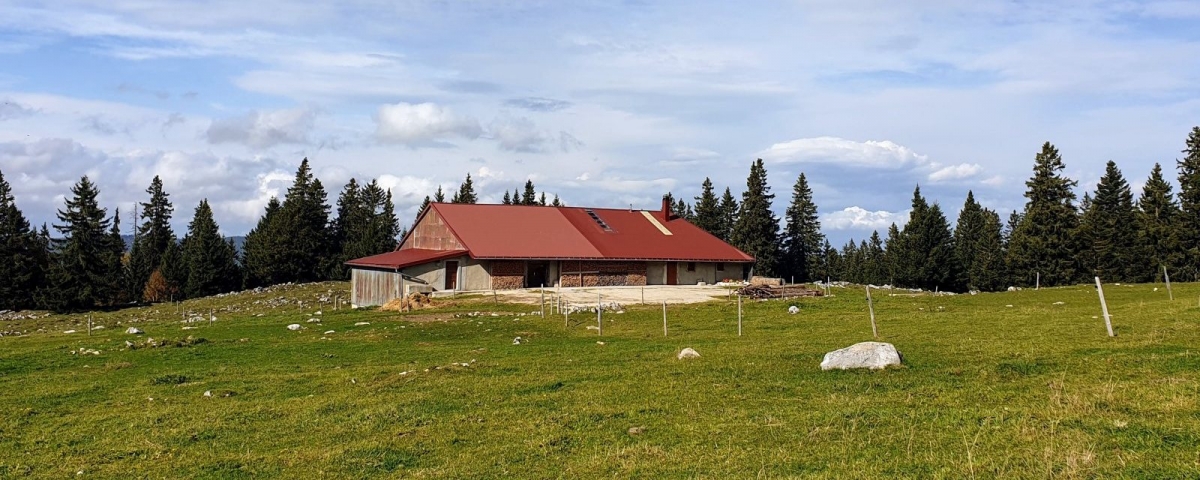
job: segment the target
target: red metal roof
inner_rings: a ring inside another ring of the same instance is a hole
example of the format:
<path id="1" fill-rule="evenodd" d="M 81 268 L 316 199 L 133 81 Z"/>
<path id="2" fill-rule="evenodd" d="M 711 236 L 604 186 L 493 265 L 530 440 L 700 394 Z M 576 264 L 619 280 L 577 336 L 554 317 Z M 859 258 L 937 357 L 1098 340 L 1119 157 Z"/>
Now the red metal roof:
<path id="1" fill-rule="evenodd" d="M 473 258 L 490 259 L 571 259 L 752 262 L 752 257 L 684 220 L 677 218 L 663 222 L 663 212 L 650 212 L 672 235 L 663 234 L 640 210 L 479 204 L 456 204 L 434 203 L 429 207 L 435 209 Z M 589 213 L 589 210 L 610 228 L 606 231 Z"/>
<path id="2" fill-rule="evenodd" d="M 346 262 L 347 265 L 365 267 L 396 269 L 468 254 L 467 250 L 438 250 L 416 249 L 404 249 L 356 259 Z"/>

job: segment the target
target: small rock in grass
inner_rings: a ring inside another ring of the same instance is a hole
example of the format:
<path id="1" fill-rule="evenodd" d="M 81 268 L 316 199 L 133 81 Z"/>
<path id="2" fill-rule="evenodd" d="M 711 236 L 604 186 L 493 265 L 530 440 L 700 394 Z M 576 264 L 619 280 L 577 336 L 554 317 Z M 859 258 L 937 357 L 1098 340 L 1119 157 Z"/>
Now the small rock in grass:
<path id="1" fill-rule="evenodd" d="M 313 314 L 318 316 L 322 315 L 322 311 L 316 311 L 317 312 L 313 312 L 315 313 Z"/>
<path id="2" fill-rule="evenodd" d="M 76 333 L 76 330 L 67 330 L 62 333 L 66 334 L 71 334 Z"/>
<path id="3" fill-rule="evenodd" d="M 599 330 L 599 327 L 595 325 L 588 325 L 586 328 L 586 329 L 591 330 Z"/>
<path id="4" fill-rule="evenodd" d="M 326 335 L 335 333 L 335 331 L 333 330 L 329 330 L 327 331 L 326 331 L 322 334 Z"/>
<path id="5" fill-rule="evenodd" d="M 356 326 L 363 326 L 370 325 L 370 323 L 368 322 L 357 322 L 353 325 Z"/>
<path id="6" fill-rule="evenodd" d="M 92 330 L 103 330 L 105 327 L 102 325 L 97 325 L 92 327 Z"/>
<path id="7" fill-rule="evenodd" d="M 138 335 L 145 333 L 143 331 L 135 327 L 129 327 L 126 331 L 127 334 L 131 334 Z"/>
<path id="8" fill-rule="evenodd" d="M 185 330 L 193 330 L 197 328 L 193 326 L 192 326 L 185 326 L 180 329 Z"/>
<path id="9" fill-rule="evenodd" d="M 597 345 L 601 345 L 602 346 L 606 344 L 605 342 L 601 341 L 596 341 Z"/>
<path id="10" fill-rule="evenodd" d="M 697 351 L 692 348 L 688 347 L 680 351 L 677 355 L 677 359 L 680 360 L 692 358 L 700 358 L 701 356 Z"/>
<path id="11" fill-rule="evenodd" d="M 520 345 L 522 342 L 522 338 L 518 336 L 514 338 L 512 344 L 515 345 Z"/>
<path id="12" fill-rule="evenodd" d="M 312 318 L 309 319 L 305 322 L 308 323 L 320 323 L 321 321 L 320 319 Z"/>
<path id="13" fill-rule="evenodd" d="M 630 427 L 627 432 L 629 435 L 634 436 L 640 435 L 644 433 L 646 429 L 642 426 L 636 426 L 634 427 Z"/>
<path id="14" fill-rule="evenodd" d="M 1008 308 L 1013 308 L 1013 305 L 1009 304 L 1005 306 Z"/>
<path id="15" fill-rule="evenodd" d="M 203 394 L 204 397 L 212 397 L 212 392 L 210 391 L 205 391 Z"/>
<path id="16" fill-rule="evenodd" d="M 287 326 L 287 329 L 293 331 L 298 331 L 302 329 L 303 327 L 299 324 L 291 324 Z"/>
<path id="17" fill-rule="evenodd" d="M 1053 305 L 1065 305 L 1065 302 L 1061 301 L 1056 301 L 1058 302 L 1054 302 Z"/>
<path id="18" fill-rule="evenodd" d="M 800 310 L 798 306 L 793 305 L 788 308 L 789 315 L 790 314 L 798 314 Z"/>

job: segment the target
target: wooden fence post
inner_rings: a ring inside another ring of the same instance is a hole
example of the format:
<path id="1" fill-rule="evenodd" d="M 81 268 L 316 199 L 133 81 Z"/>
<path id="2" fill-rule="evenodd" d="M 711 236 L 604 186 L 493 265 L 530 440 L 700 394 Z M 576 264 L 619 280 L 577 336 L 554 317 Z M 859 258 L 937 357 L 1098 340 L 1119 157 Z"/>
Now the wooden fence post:
<path id="1" fill-rule="evenodd" d="M 663 325 L 664 337 L 668 336 L 667 335 L 667 305 L 665 299 L 662 304 L 663 308 Z"/>
<path id="2" fill-rule="evenodd" d="M 1171 287 L 1171 283 L 1167 269 L 1165 265 L 1162 266 L 1163 269 L 1164 277 L 1166 283 L 1166 287 L 1169 295 L 1169 299 L 1173 302 L 1173 295 Z"/>
<path id="3" fill-rule="evenodd" d="M 540 315 L 543 319 L 545 316 L 545 293 L 544 284 L 542 284 L 540 294 L 541 294 L 540 307 Z"/>
<path id="4" fill-rule="evenodd" d="M 870 285 L 865 286 L 868 304 L 870 315 L 871 326 L 874 338 L 878 339 L 878 334 L 874 311 L 873 310 L 873 302 L 870 290 Z"/>
<path id="5" fill-rule="evenodd" d="M 742 318 L 743 314 L 742 309 L 742 295 L 739 294 L 738 299 L 738 337 L 742 336 Z"/>
<path id="6" fill-rule="evenodd" d="M 1104 317 L 1107 330 L 1108 336 L 1113 337 L 1115 336 L 1111 323 L 1111 318 L 1107 306 L 1099 277 L 1097 276 L 1095 280 Z"/>
<path id="7" fill-rule="evenodd" d="M 601 294 L 597 292 L 597 311 L 598 335 L 602 335 L 602 313 Z"/>

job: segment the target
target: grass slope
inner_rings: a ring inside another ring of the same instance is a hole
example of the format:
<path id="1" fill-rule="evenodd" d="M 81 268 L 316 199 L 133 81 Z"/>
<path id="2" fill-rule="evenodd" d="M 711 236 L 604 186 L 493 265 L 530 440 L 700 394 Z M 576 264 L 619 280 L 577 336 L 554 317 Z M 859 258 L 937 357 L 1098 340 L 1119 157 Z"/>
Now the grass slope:
<path id="1" fill-rule="evenodd" d="M 670 336 L 663 338 L 660 307 L 629 307 L 627 314 L 607 314 L 603 337 L 586 328 L 595 315 L 575 315 L 568 330 L 560 317 L 518 316 L 531 307 L 464 299 L 436 314 L 421 311 L 420 318 L 379 311 L 333 311 L 316 300 L 345 289 L 344 283 L 294 287 L 287 295 L 309 299 L 305 306 L 264 307 L 279 293 L 192 301 L 185 308 L 219 310 L 217 323 L 182 332 L 177 307 L 163 306 L 99 315 L 96 323 L 123 321 L 88 336 L 57 333 L 82 316 L 27 320 L 50 332 L 0 339 L 0 477 L 38 476 L 238 478 L 263 477 L 655 477 L 973 478 L 1012 477 L 1200 478 L 1200 284 L 1175 285 L 1175 303 L 1149 285 L 1106 287 L 1118 338 L 1107 338 L 1094 289 L 1086 286 L 972 296 L 912 297 L 874 293 L 881 336 L 904 353 L 906 367 L 875 372 L 821 372 L 817 366 L 826 351 L 871 339 L 863 293 L 855 289 L 834 289 L 834 298 L 746 303 L 745 336 L 736 335 L 736 304 L 724 302 L 671 307 Z M 181 340 L 190 335 L 207 341 L 184 346 L 126 350 L 124 327 L 134 317 L 149 337 Z M 673 357 L 683 347 L 695 347 L 704 357 L 680 362 Z M 451 319 L 451 312 L 504 312 L 501 316 Z M 321 325 L 304 323 L 317 308 L 324 308 Z M 101 355 L 69 354 L 81 348 L 101 350 Z M 801 305 L 800 315 L 786 314 L 790 303 Z M 287 331 L 289 323 L 302 323 L 305 331 Z"/>

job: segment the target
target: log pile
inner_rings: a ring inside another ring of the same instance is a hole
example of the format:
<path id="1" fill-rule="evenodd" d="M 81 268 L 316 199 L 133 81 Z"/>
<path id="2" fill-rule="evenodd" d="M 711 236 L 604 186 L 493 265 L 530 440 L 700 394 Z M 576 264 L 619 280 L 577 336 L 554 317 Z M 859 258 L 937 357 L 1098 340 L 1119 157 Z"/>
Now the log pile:
<path id="1" fill-rule="evenodd" d="M 793 298 L 798 297 L 814 297 L 823 295 L 822 290 L 811 289 L 801 285 L 774 286 L 766 285 L 750 285 L 737 290 L 737 294 L 747 298 L 758 299 Z"/>

